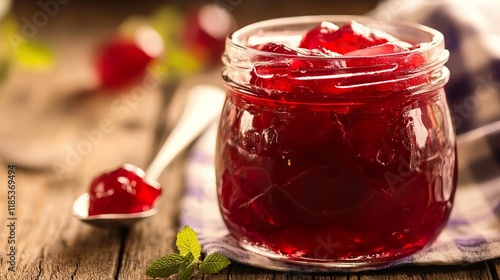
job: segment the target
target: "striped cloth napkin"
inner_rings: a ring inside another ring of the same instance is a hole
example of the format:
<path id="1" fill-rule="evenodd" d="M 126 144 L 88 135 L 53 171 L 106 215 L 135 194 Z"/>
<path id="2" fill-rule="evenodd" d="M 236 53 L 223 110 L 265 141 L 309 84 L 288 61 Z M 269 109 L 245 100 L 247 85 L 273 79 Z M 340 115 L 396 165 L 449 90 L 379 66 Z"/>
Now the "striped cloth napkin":
<path id="1" fill-rule="evenodd" d="M 447 65 L 451 73 L 450 79 L 446 87 L 446 91 L 455 122 L 456 129 L 459 134 L 490 123 L 500 120 L 500 20 L 498 12 L 500 11 L 500 1 L 496 0 L 391 0 L 383 2 L 368 14 L 383 21 L 398 20 L 416 22 L 436 29 L 444 34 L 446 47 L 450 52 L 450 57 Z"/>
<path id="2" fill-rule="evenodd" d="M 447 86 L 451 110 L 455 119 L 457 130 L 460 134 L 458 138 L 459 180 L 453 210 L 447 226 L 435 242 L 424 250 L 385 266 L 390 267 L 407 264 L 424 265 L 439 265 L 468 264 L 494 258 L 500 257 L 500 57 L 500 28 L 494 11 L 500 10 L 500 2 L 488 0 L 441 1 L 427 0 L 390 0 L 383 3 L 371 14 L 382 19 L 403 19 L 423 23 L 443 32 L 451 56 L 448 65 L 453 76 Z M 197 231 L 205 253 L 219 252 L 237 262 L 273 270 L 308 272 L 319 272 L 342 271 L 341 269 L 302 266 L 273 260 L 241 249 L 229 235 L 219 212 L 216 194 L 214 166 L 214 149 L 216 133 L 216 123 L 202 136 L 194 147 L 189 157 L 186 172 L 186 193 L 182 205 L 180 220 L 181 226 L 188 224 Z"/>

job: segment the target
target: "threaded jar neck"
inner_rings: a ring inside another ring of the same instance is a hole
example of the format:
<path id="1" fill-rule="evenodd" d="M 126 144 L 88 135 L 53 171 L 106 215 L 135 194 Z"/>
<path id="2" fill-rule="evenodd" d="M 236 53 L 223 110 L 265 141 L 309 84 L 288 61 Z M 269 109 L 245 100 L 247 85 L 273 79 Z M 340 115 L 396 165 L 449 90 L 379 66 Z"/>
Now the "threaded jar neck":
<path id="1" fill-rule="evenodd" d="M 224 67 L 222 74 L 227 86 L 239 89 L 246 94 L 256 97 L 287 102 L 302 102 L 325 103 L 342 101 L 357 102 L 383 100 L 390 98 L 406 98 L 433 92 L 443 87 L 449 77 L 449 70 L 443 66 L 449 56 L 449 52 L 445 49 L 443 35 L 438 31 L 421 25 L 398 22 L 383 23 L 372 18 L 359 16 L 307 16 L 276 19 L 261 22 L 246 26 L 230 35 L 226 41 L 226 50 L 223 56 Z M 271 42 L 297 46 L 302 35 L 323 21 L 328 21 L 340 26 L 350 22 L 352 19 L 368 27 L 383 31 L 403 41 L 417 46 L 407 51 L 384 54 L 361 56 L 341 56 L 337 57 L 315 56 L 305 54 L 291 55 L 266 52 L 251 47 Z"/>

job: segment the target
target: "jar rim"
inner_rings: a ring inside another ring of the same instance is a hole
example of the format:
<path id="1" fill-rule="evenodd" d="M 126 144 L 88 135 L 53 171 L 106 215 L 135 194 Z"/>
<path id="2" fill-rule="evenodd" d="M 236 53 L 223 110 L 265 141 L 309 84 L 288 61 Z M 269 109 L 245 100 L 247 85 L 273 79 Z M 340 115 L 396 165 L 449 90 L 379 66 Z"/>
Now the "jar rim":
<path id="1" fill-rule="evenodd" d="M 244 43 L 242 39 L 251 32 L 257 30 L 274 27 L 285 26 L 292 24 L 296 25 L 305 24 L 319 24 L 324 21 L 337 22 L 343 22 L 347 23 L 354 20 L 363 24 L 370 23 L 378 23 L 382 26 L 389 26 L 405 28 L 414 32 L 419 32 L 423 34 L 427 34 L 431 40 L 420 43 L 420 47 L 400 52 L 383 54 L 369 55 L 363 56 L 364 58 L 371 57 L 388 57 L 406 55 L 414 53 L 418 53 L 425 52 L 444 44 L 444 37 L 442 33 L 435 29 L 421 24 L 396 20 L 386 21 L 379 20 L 373 17 L 368 16 L 350 15 L 311 15 L 307 16 L 303 16 L 287 17 L 272 19 L 261 21 L 247 25 L 231 33 L 226 39 L 226 45 L 233 48 L 255 55 L 272 55 L 278 57 L 296 57 L 297 55 L 274 53 L 257 49 Z M 357 56 L 349 56 L 344 55 L 337 57 L 329 57 L 301 54 L 300 57 L 306 59 L 328 59 L 335 60 L 358 59 L 363 57 Z"/>
<path id="2" fill-rule="evenodd" d="M 434 29 L 420 24 L 397 21 L 380 21 L 368 16 L 330 15 L 288 17 L 262 21 L 248 25 L 230 34 L 226 40 L 226 49 L 222 57 L 224 65 L 222 72 L 223 79 L 228 86 L 244 89 L 266 98 L 279 100 L 284 99 L 297 101 L 302 100 L 324 102 L 328 99 L 337 100 L 344 98 L 351 100 L 366 99 L 368 95 L 381 100 L 387 96 L 414 96 L 431 92 L 444 86 L 449 78 L 449 71 L 444 65 L 449 57 L 449 51 L 444 48 L 444 34 Z M 385 54 L 352 56 L 348 55 L 330 56 L 299 54 L 284 54 L 259 50 L 256 46 L 268 43 L 283 43 L 295 47 L 307 31 L 324 21 L 340 25 L 355 21 L 373 30 L 380 30 L 416 47 L 407 50 Z"/>

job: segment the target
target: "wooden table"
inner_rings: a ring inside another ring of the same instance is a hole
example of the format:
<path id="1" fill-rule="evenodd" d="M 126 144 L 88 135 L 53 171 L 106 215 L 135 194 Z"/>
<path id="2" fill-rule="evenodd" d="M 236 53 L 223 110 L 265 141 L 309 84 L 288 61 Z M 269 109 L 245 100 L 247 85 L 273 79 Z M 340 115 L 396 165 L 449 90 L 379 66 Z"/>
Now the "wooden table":
<path id="1" fill-rule="evenodd" d="M 182 99 L 174 96 L 171 103 L 171 89 L 158 88 L 139 101 L 127 103 L 131 93 L 110 94 L 99 92 L 83 97 L 75 97 L 73 93 L 94 82 L 89 66 L 91 47 L 105 31 L 90 38 L 56 41 L 61 58 L 53 71 L 46 73 L 33 73 L 15 69 L 8 81 L 0 86 L 0 279 L 145 279 L 146 266 L 154 259 L 175 251 L 174 241 L 178 226 L 179 202 L 183 194 L 183 174 L 184 160 L 182 155 L 165 171 L 160 179 L 165 191 L 159 214 L 127 230 L 115 230 L 95 228 L 77 221 L 70 213 L 71 205 L 76 197 L 87 190 L 91 177 L 127 161 L 145 168 L 167 134 L 178 113 Z M 500 263 L 499 259 L 464 267 L 457 266 L 405 267 L 380 271 L 345 274 L 306 274 L 269 271 L 235 263 L 217 275 L 203 275 L 197 272 L 192 279 L 456 279 L 499 279 Z M 88 19 L 82 16 L 80 6 L 75 3 L 72 8 L 64 7 L 74 12 L 63 13 L 53 20 L 48 28 L 58 28 L 57 22 L 73 22 L 72 29 Z M 8 164 L 15 164 L 15 212 L 11 216 L 8 210 Z M 15 272 L 9 272 L 10 248 L 15 245 Z M 110 119 L 114 129 L 96 131 L 103 119 Z M 113 110 L 113 102 L 118 99 L 130 110 L 125 114 L 123 110 Z M 25 14 L 33 15 L 37 8 L 30 7 Z M 16 224 L 12 231 L 7 227 L 12 221 Z M 84 148 L 86 140 L 90 145 L 89 151 Z M 108 19 L 110 27 L 118 22 Z M 44 29 L 41 34 L 51 34 Z M 8 243 L 15 238 L 15 244 Z"/>

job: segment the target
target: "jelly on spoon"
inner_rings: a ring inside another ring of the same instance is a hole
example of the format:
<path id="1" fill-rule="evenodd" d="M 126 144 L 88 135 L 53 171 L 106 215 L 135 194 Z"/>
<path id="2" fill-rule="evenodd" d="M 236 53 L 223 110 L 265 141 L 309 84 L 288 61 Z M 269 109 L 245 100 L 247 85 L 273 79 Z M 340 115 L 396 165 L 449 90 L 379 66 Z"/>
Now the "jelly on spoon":
<path id="1" fill-rule="evenodd" d="M 102 174 L 92 181 L 89 193 L 85 193 L 79 196 L 75 201 L 72 208 L 72 214 L 80 220 L 92 225 L 107 227 L 123 227 L 130 226 L 142 219 L 155 215 L 157 211 L 157 200 L 161 193 L 161 186 L 156 182 L 164 168 L 206 128 L 210 122 L 219 115 L 224 97 L 224 92 L 217 87 L 206 85 L 199 85 L 190 89 L 187 93 L 187 105 L 177 125 L 172 131 L 146 172 L 131 164 L 126 164 L 116 170 Z"/>

